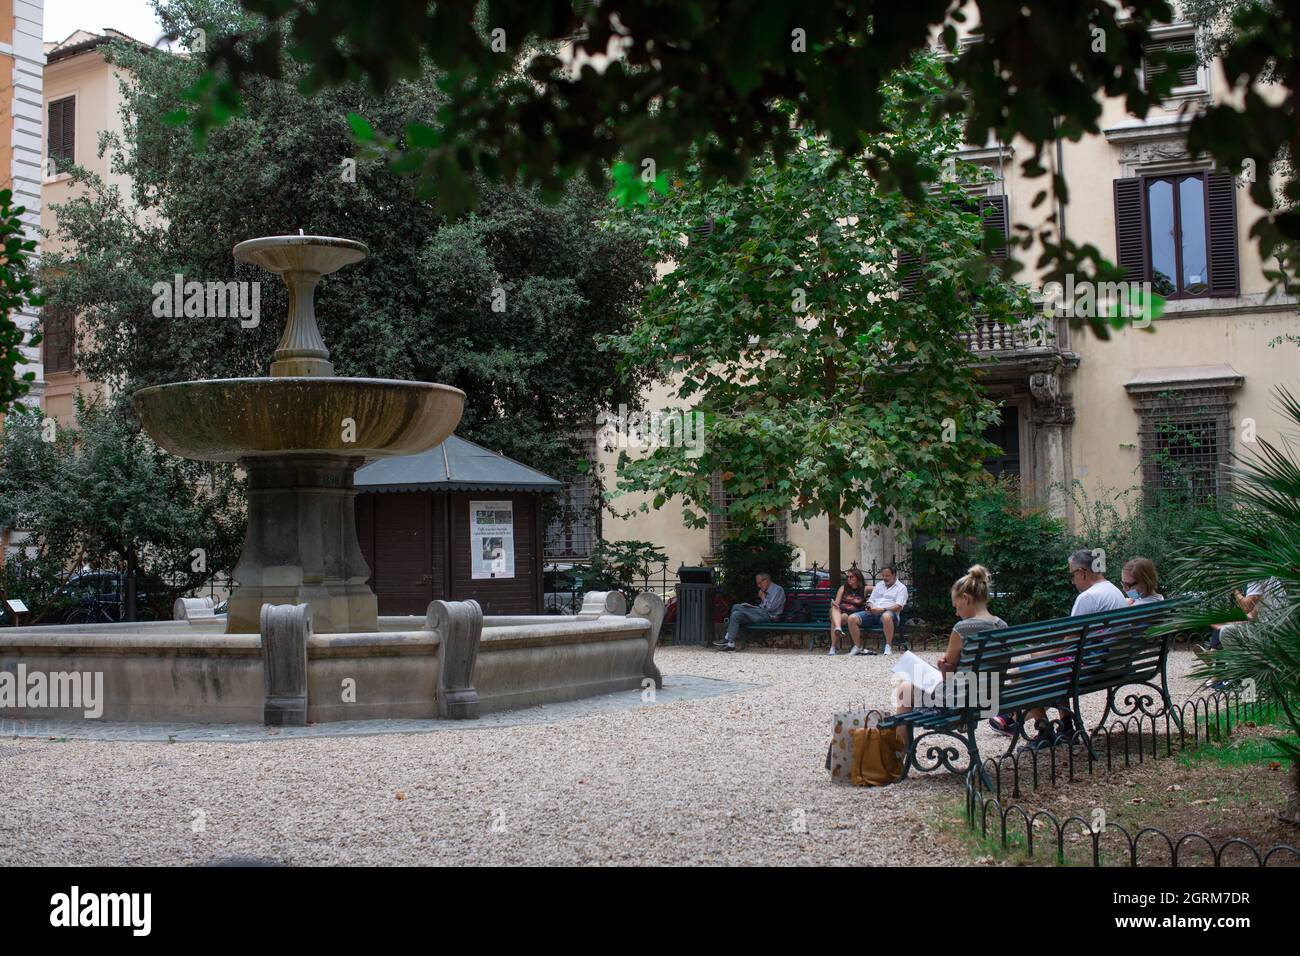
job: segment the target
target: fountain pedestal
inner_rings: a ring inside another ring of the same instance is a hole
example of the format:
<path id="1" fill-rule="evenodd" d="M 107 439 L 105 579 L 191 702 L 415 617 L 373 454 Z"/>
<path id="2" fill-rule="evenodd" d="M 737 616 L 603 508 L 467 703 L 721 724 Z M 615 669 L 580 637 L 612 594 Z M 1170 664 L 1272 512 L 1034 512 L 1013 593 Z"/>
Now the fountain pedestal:
<path id="1" fill-rule="evenodd" d="M 236 584 L 229 601 L 228 631 L 232 633 L 257 632 L 263 604 L 308 604 L 316 632 L 324 633 L 377 631 L 377 599 L 367 584 L 370 572 L 358 544 L 356 530 L 354 473 L 365 461 L 360 457 L 303 455 L 271 458 L 257 457 L 240 459 L 248 477 L 248 524 L 242 552 L 233 574 Z"/>

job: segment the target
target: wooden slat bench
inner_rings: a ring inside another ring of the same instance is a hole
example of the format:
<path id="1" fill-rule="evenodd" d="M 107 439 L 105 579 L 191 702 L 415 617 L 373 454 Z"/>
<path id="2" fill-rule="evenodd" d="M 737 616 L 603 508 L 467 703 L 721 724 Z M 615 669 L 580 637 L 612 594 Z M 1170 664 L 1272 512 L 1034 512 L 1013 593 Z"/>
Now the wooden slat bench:
<path id="1" fill-rule="evenodd" d="M 1124 718 L 1137 713 L 1153 718 L 1169 714 L 1181 727 L 1181 717 L 1168 695 L 1166 664 L 1171 635 L 1155 626 L 1164 623 L 1180 602 L 1166 601 L 1084 616 L 1062 618 L 983 632 L 965 641 L 956 671 L 974 675 L 966 700 L 944 701 L 948 706 L 925 708 L 880 719 L 880 727 L 903 726 L 909 730 L 909 743 L 903 776 L 913 768 L 924 773 L 942 766 L 957 774 L 981 765 L 976 733 L 980 720 L 995 711 L 1021 713 L 1035 708 L 1063 706 L 1073 714 L 1075 741 L 1080 738 L 1092 750 L 1091 736 L 1082 718 L 1080 699 L 1086 694 L 1105 691 L 1108 697 L 1099 727 L 1111 713 Z M 1122 709 L 1116 706 L 1117 694 L 1125 687 L 1146 686 L 1149 691 L 1125 696 Z M 1017 720 L 1017 729 L 1006 752 L 1009 756 L 1024 736 L 1023 720 Z M 978 698 L 976 687 L 996 693 L 996 705 Z M 948 744 L 934 741 L 930 737 L 949 737 Z"/>
<path id="2" fill-rule="evenodd" d="M 793 622 L 779 621 L 742 625 L 738 639 L 747 643 L 748 638 L 768 633 L 808 633 L 807 649 L 810 654 L 817 646 L 819 634 L 829 644 L 830 608 L 836 589 L 826 588 L 791 588 L 786 591 L 786 610 L 790 609 L 796 599 L 801 599 L 810 607 L 811 619 L 807 622 Z M 894 645 L 904 651 L 908 647 L 905 636 L 905 621 L 913 609 L 910 602 L 900 614 L 894 637 Z M 861 628 L 863 635 L 879 635 L 883 649 L 883 628 L 879 625 Z M 846 626 L 844 641 L 851 645 Z"/>

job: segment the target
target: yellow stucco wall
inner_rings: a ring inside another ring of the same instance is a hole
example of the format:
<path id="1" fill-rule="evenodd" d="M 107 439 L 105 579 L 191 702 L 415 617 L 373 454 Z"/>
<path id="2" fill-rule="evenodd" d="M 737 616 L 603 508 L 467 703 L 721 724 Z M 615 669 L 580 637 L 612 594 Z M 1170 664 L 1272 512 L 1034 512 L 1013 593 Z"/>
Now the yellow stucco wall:
<path id="1" fill-rule="evenodd" d="M 1238 187 L 1238 248 L 1241 295 L 1235 299 L 1171 301 L 1151 331 L 1128 329 L 1103 342 L 1087 330 L 1070 334 L 1069 346 L 1080 358 L 1077 370 L 1063 378 L 1063 391 L 1072 397 L 1076 416 L 1069 433 L 1069 476 L 1080 481 L 1087 496 L 1095 498 L 1105 489 L 1121 490 L 1140 484 L 1139 419 L 1135 401 L 1124 387 L 1140 370 L 1228 365 L 1245 379 L 1243 386 L 1232 393 L 1233 452 L 1244 453 L 1243 422 L 1250 418 L 1260 438 L 1278 440 L 1283 422 L 1270 398 L 1273 386 L 1284 383 L 1300 394 L 1300 347 L 1290 343 L 1269 346 L 1280 335 L 1300 335 L 1300 318 L 1292 301 L 1264 301 L 1268 286 L 1250 230 L 1262 211 L 1252 203 L 1245 186 Z M 1110 132 L 1063 145 L 1063 165 L 1072 200 L 1065 209 L 1066 234 L 1074 242 L 1095 244 L 1112 262 L 1117 258 L 1112 180 L 1125 176 L 1123 127 L 1140 123 L 1117 99 L 1105 103 L 1101 127 Z M 626 521 L 606 518 L 603 531 L 607 539 L 635 538 L 654 541 L 667 548 L 673 561 L 697 561 L 708 549 L 708 532 L 682 529 L 679 506 L 672 502 L 664 509 Z M 1014 143 L 1002 164 L 1012 221 L 1046 228 L 1051 203 L 1032 208 L 1034 194 L 1048 186 L 1048 179 L 1025 179 L 1018 164 L 1031 154 L 1025 143 Z M 826 562 L 827 550 L 824 518 L 809 528 L 791 527 L 791 542 L 804 549 L 806 561 Z M 1152 112 L 1144 123 L 1157 126 L 1177 119 L 1185 101 L 1176 101 Z M 1225 78 L 1217 65 L 1209 72 L 1209 97 L 1221 100 L 1227 95 Z M 672 405 L 667 388 L 657 388 L 647 396 L 648 408 Z M 859 541 L 842 536 L 841 547 L 845 563 L 859 554 Z M 1030 266 L 1021 276 L 1037 286 L 1039 274 Z M 617 454 L 601 454 L 601 464 L 608 472 Z M 1030 265 L 1037 259 L 1037 249 L 1020 255 Z M 1022 440 L 1022 464 L 1028 452 Z"/>
<path id="2" fill-rule="evenodd" d="M 112 170 L 112 152 L 99 153 L 99 138 L 104 131 L 122 134 L 118 73 L 109 66 L 97 50 L 91 50 L 47 65 L 44 74 L 45 125 L 48 126 L 48 104 L 73 95 L 76 99 L 75 161 L 129 195 L 129 179 Z M 74 396 L 79 389 L 93 395 L 102 388 L 78 373 L 46 372 L 45 413 L 63 424 L 71 423 L 74 416 Z M 85 191 L 85 187 L 74 186 L 66 174 L 45 178 L 42 187 L 41 225 L 48 238 L 44 244 L 45 252 L 56 251 L 63 245 L 58 229 L 58 210 L 53 207 Z M 48 144 L 47 128 L 43 133 Z"/>

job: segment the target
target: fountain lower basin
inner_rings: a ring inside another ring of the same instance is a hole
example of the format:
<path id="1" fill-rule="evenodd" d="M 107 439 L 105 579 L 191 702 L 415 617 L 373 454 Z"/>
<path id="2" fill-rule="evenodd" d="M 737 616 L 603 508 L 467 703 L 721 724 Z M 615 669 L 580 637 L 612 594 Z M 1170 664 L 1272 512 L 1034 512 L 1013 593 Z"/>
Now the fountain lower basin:
<path id="1" fill-rule="evenodd" d="M 664 683 L 654 658 L 665 609 L 658 594 L 640 594 L 629 611 L 621 593 L 589 593 L 579 615 L 484 617 L 475 602 L 432 602 L 425 616 L 384 617 L 375 632 L 316 634 L 306 607 L 283 607 L 263 621 L 260 633 L 226 634 L 220 617 L 127 624 L 69 625 L 0 628 L 0 672 L 8 672 L 19 694 L 0 698 L 0 722 L 31 721 L 6 731 L 43 733 L 44 721 L 185 722 L 279 725 L 350 720 L 450 718 L 457 719 L 622 691 L 640 691 Z M 53 688 L 84 686 L 78 675 L 95 687 L 94 698 L 55 696 Z M 38 678 L 45 689 L 38 700 L 31 690 Z"/>

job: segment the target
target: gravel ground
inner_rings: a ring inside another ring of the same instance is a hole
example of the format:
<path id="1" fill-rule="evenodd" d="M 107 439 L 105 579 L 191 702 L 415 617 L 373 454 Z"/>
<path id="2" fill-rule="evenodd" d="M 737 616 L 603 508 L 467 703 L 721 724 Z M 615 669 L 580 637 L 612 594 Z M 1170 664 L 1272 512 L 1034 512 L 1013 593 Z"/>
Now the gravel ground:
<path id="1" fill-rule="evenodd" d="M 889 697 L 889 660 L 754 649 L 737 655 L 668 646 L 656 656 L 670 686 L 676 673 L 759 685 L 730 694 L 581 716 L 557 722 L 397 735 L 180 743 L 11 739 L 0 741 L 0 865 L 201 865 L 234 858 L 293 864 L 708 864 L 885 865 L 965 863 L 934 847 L 931 821 L 961 800 L 960 782 L 946 773 L 923 776 L 877 791 L 831 784 L 823 766 L 832 712 L 863 701 L 882 707 Z M 1169 663 L 1175 701 L 1184 699 L 1193 686 L 1181 678 L 1195 660 L 1180 652 Z M 1105 700 L 1085 700 L 1087 716 L 1098 715 Z"/>

